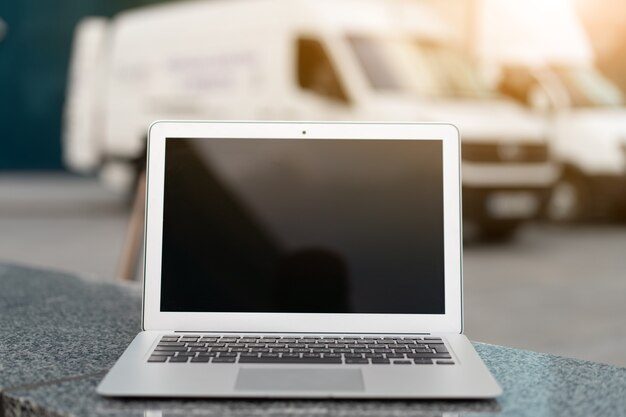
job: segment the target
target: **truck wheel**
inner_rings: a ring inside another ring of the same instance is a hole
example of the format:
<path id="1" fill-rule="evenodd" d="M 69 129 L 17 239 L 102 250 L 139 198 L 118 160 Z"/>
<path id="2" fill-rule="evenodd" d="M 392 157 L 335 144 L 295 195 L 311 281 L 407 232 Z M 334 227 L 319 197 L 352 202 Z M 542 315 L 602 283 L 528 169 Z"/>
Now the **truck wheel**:
<path id="1" fill-rule="evenodd" d="M 479 235 L 482 241 L 507 241 L 513 238 L 519 228 L 521 221 L 509 220 L 501 220 L 503 221 L 491 220 L 493 221 L 486 222 L 479 225 Z"/>
<path id="2" fill-rule="evenodd" d="M 582 179 L 569 175 L 561 178 L 554 186 L 546 208 L 546 215 L 548 219 L 557 222 L 572 222 L 582 220 L 587 216 L 589 205 L 588 191 Z"/>

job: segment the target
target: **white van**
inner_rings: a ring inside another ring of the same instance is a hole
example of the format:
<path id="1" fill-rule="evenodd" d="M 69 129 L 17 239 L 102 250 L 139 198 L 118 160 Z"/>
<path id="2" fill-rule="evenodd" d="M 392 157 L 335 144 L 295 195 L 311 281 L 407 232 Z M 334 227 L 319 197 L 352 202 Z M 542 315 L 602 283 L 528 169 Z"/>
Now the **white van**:
<path id="1" fill-rule="evenodd" d="M 562 173 L 554 188 L 547 210 L 548 218 L 560 221 L 568 221 L 606 217 L 626 217 L 626 109 L 623 96 L 620 90 L 591 66 L 552 66 L 541 68 L 507 67 L 500 84 L 503 91 L 508 91 L 532 108 L 547 115 L 552 125 L 551 142 L 553 155 L 562 167 Z"/>
<path id="2" fill-rule="evenodd" d="M 626 109 L 622 93 L 594 67 L 594 55 L 587 35 L 576 12 L 574 3 L 568 0 L 529 0 L 522 2 L 515 0 L 483 0 L 479 14 L 482 24 L 478 32 L 478 50 L 486 72 L 491 73 L 500 90 L 523 103 L 538 114 L 543 114 L 549 126 L 551 151 L 555 160 L 561 166 L 561 175 L 555 187 L 547 212 L 548 217 L 554 220 L 577 220 L 617 214 L 626 215 Z"/>
<path id="3" fill-rule="evenodd" d="M 123 184 L 131 168 L 130 161 L 143 154 L 147 126 L 155 119 L 373 120 L 378 121 L 444 121 L 459 125 L 463 139 L 463 176 L 466 216 L 484 235 L 509 237 L 519 224 L 536 216 L 557 174 L 548 157 L 544 125 L 510 100 L 490 94 L 474 77 L 472 68 L 451 46 L 452 40 L 448 28 L 424 8 L 404 1 L 376 0 L 217 0 L 180 3 L 142 8 L 120 14 L 104 26 L 102 20 L 86 21 L 78 27 L 74 60 L 91 59 L 91 64 L 74 63 L 71 69 L 104 68 L 87 76 L 72 74 L 70 83 L 65 132 L 66 161 L 70 167 L 81 170 L 97 170 L 111 183 Z M 96 48 L 100 53 L 80 53 L 84 37 L 99 43 L 104 35 L 106 42 Z M 78 110 L 87 103 L 92 117 L 88 123 L 78 118 Z"/>

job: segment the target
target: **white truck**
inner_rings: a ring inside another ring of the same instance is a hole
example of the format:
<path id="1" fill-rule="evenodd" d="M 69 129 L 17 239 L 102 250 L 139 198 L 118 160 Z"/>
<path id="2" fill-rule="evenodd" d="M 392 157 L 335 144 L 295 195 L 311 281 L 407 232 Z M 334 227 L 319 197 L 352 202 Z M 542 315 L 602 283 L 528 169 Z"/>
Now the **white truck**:
<path id="1" fill-rule="evenodd" d="M 446 26 L 425 8 L 400 0 L 218 0 L 187 2 L 148 7 L 122 13 L 110 20 L 89 19 L 78 26 L 71 70 L 64 135 L 66 164 L 81 172 L 98 171 L 110 184 L 127 185 L 133 161 L 143 154 L 147 127 L 155 119 L 219 119 L 445 121 L 458 125 L 462 135 L 465 214 L 469 225 L 488 237 L 510 237 L 519 224 L 536 216 L 557 174 L 548 156 L 544 124 L 512 101 L 489 92 L 475 77 L 474 68 L 453 48 L 454 40 Z"/>
<path id="2" fill-rule="evenodd" d="M 501 91 L 510 95 L 545 117 L 549 122 L 551 151 L 562 171 L 547 208 L 547 216 L 554 220 L 568 221 L 613 216 L 626 217 L 626 109 L 621 91 L 594 68 L 594 56 L 587 36 L 577 16 L 574 3 L 568 0 L 529 0 L 522 2 L 515 0 L 482 0 L 479 18 L 478 51 L 485 71 L 498 84 Z"/>

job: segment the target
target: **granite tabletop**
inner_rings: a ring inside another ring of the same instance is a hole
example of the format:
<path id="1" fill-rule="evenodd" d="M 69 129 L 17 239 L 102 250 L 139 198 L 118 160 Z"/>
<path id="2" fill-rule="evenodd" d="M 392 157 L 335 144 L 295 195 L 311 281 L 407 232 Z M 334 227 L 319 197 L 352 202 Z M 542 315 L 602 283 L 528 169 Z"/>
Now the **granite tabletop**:
<path id="1" fill-rule="evenodd" d="M 95 394 L 95 387 L 139 330 L 141 292 L 139 286 L 90 282 L 74 275 L 0 264 L 0 417 L 21 416 L 239 416 L 569 416 L 626 416 L 626 369 L 607 365 L 475 342 L 475 347 L 503 388 L 505 393 L 494 401 L 371 401 L 306 400 L 299 401 L 251 400 L 176 400 L 106 399 Z"/>

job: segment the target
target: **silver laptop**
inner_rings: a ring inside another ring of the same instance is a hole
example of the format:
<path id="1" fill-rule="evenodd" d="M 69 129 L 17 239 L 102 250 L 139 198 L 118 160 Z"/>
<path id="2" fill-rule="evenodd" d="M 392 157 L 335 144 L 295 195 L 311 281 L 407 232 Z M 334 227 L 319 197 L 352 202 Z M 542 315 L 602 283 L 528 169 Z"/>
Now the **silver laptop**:
<path id="1" fill-rule="evenodd" d="M 499 396 L 501 389 L 463 333 L 459 133 L 453 125 L 438 124 L 225 122 L 156 122 L 149 131 L 146 237 L 142 330 L 96 389 L 105 396 L 160 397 L 394 398 L 485 398 Z"/>

